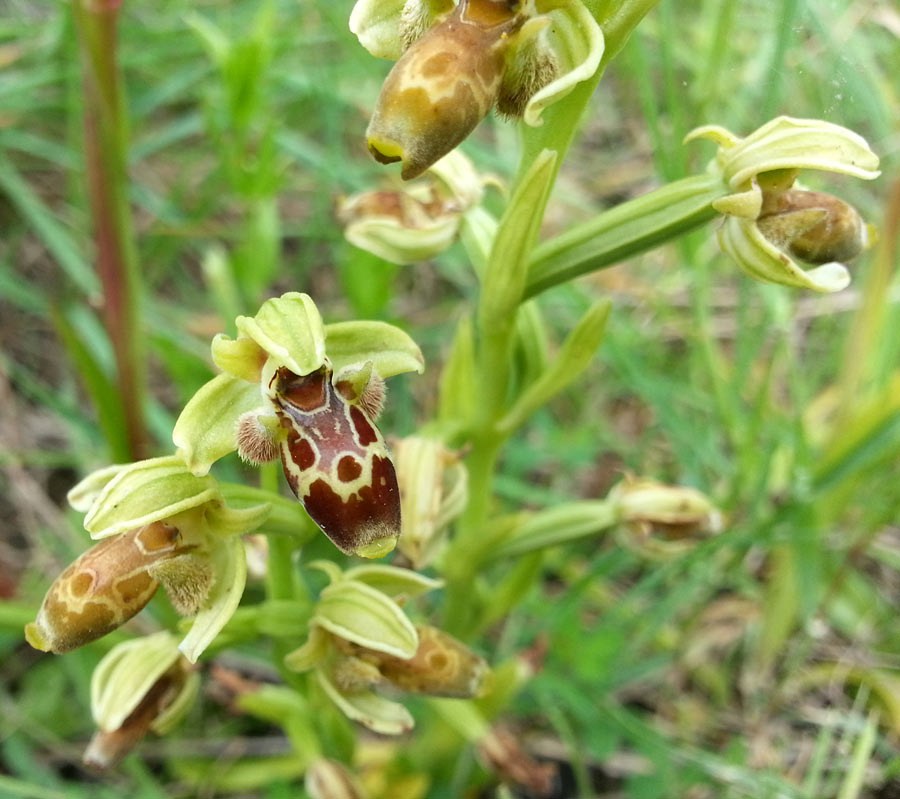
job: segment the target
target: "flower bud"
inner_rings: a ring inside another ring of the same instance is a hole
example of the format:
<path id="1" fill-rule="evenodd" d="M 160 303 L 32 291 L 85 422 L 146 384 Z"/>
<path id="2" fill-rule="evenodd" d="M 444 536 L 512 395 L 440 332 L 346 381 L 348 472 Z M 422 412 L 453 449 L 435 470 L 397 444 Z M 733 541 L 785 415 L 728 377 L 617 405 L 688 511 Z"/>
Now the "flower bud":
<path id="1" fill-rule="evenodd" d="M 861 217 L 851 205 L 830 194 L 792 189 L 787 191 L 771 193 L 764 190 L 762 211 L 757 221 L 758 228 L 769 241 L 799 260 L 814 264 L 851 261 L 860 254 L 867 244 L 867 231 Z"/>
<path id="2" fill-rule="evenodd" d="M 101 541 L 82 555 L 62 572 L 47 592 L 35 621 L 26 626 L 26 639 L 34 648 L 55 653 L 67 652 L 99 638 L 122 625 L 146 606 L 159 586 L 159 582 L 150 572 L 154 566 L 185 551 L 178 529 L 169 524 L 159 521 Z"/>
<path id="3" fill-rule="evenodd" d="M 429 30 L 408 49 L 391 71 L 384 84 L 366 134 L 369 150 L 379 163 L 402 161 L 401 177 L 406 180 L 416 177 L 462 142 L 491 109 L 499 92 L 505 68 L 505 53 L 510 41 L 509 37 L 524 21 L 505 0 L 461 0 L 452 14 Z"/>
<path id="4" fill-rule="evenodd" d="M 449 523 L 461 513 L 467 501 L 467 472 L 456 454 L 449 451 L 440 440 L 417 436 L 410 436 L 398 441 L 394 447 L 402 511 L 402 534 L 398 544 L 399 549 L 409 560 L 414 570 L 422 569 L 434 560 L 444 539 L 444 534 Z"/>
<path id="5" fill-rule="evenodd" d="M 626 524 L 621 542 L 649 556 L 661 556 L 677 554 L 691 545 L 694 540 L 719 531 L 722 525 L 721 514 L 704 494 L 690 487 L 666 485 L 646 478 L 628 478 L 610 492 L 609 499 L 614 505 L 619 516 Z"/>
<path id="6" fill-rule="evenodd" d="M 471 698 L 479 696 L 484 690 L 490 671 L 487 662 L 456 639 L 435 627 L 421 625 L 416 627 L 419 644 L 412 657 L 403 658 L 358 646 L 337 638 L 336 643 L 344 650 L 353 654 L 353 658 L 375 666 L 383 680 L 404 691 L 432 696 L 459 698 Z"/>
<path id="7" fill-rule="evenodd" d="M 114 647 L 100 662 L 94 672 L 91 684 L 91 701 L 92 715 L 99 728 L 84 754 L 84 764 L 104 770 L 114 765 L 133 749 L 150 729 L 162 734 L 173 727 L 185 714 L 195 699 L 198 691 L 199 677 L 177 650 L 178 639 L 165 631 L 144 638 L 132 640 Z"/>

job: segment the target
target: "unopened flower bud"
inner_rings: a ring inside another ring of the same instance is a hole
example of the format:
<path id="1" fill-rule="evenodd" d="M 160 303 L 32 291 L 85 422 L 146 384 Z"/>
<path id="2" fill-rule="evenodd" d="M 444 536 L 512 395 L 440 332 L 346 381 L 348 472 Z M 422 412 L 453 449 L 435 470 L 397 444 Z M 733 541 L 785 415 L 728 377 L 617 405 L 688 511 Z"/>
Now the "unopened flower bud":
<path id="1" fill-rule="evenodd" d="M 439 550 L 447 527 L 464 509 L 468 498 L 466 470 L 457 454 L 448 450 L 440 440 L 419 436 L 410 436 L 396 442 L 394 449 L 401 499 L 403 531 L 398 545 L 399 549 L 409 560 L 414 569 L 422 569 L 433 561 Z"/>
<path id="2" fill-rule="evenodd" d="M 813 264 L 851 261 L 860 254 L 867 244 L 866 226 L 858 212 L 849 204 L 830 194 L 792 189 L 787 191 L 771 193 L 764 191 L 762 211 L 757 221 L 758 228 L 769 241 L 799 260 Z"/>
<path id="3" fill-rule="evenodd" d="M 363 799 L 364 793 L 354 777 L 343 765 L 331 759 L 319 758 L 310 764 L 305 776 L 305 789 L 312 799 Z"/>
<path id="4" fill-rule="evenodd" d="M 85 764 L 94 768 L 105 769 L 115 765 L 139 743 L 150 729 L 163 735 L 182 718 L 196 698 L 200 679 L 177 649 L 178 639 L 166 631 L 145 638 L 132 640 L 113 648 L 98 665 L 92 678 L 91 689 L 92 716 L 99 727 L 83 756 Z"/>
<path id="5" fill-rule="evenodd" d="M 458 640 L 437 628 L 420 624 L 416 628 L 419 643 L 414 655 L 409 658 L 403 658 L 340 641 L 338 645 L 355 653 L 356 658 L 376 667 L 383 680 L 404 691 L 432 696 L 459 698 L 472 698 L 480 695 L 485 688 L 490 672 L 487 662 Z"/>
<path id="6" fill-rule="evenodd" d="M 651 556 L 676 554 L 692 544 L 693 540 L 718 532 L 722 526 L 721 514 L 704 494 L 693 488 L 681 486 L 672 486 L 641 478 L 629 478 L 613 489 L 608 498 L 616 505 L 618 515 L 626 524 L 622 538 L 624 544 L 637 548 L 644 554 Z"/>
<path id="7" fill-rule="evenodd" d="M 35 621 L 26 626 L 26 639 L 35 648 L 56 653 L 67 652 L 101 637 L 122 625 L 146 606 L 159 586 L 159 582 L 151 573 L 152 567 L 184 551 L 178 529 L 164 522 L 153 523 L 100 541 L 65 569 L 48 590 Z"/>
<path id="8" fill-rule="evenodd" d="M 379 163 L 402 161 L 401 177 L 408 180 L 417 176 L 463 141 L 493 107 L 500 89 L 505 67 L 505 52 L 509 44 L 509 37 L 524 21 L 505 0 L 461 0 L 452 14 L 427 32 L 406 51 L 387 77 L 366 134 L 369 150 Z"/>

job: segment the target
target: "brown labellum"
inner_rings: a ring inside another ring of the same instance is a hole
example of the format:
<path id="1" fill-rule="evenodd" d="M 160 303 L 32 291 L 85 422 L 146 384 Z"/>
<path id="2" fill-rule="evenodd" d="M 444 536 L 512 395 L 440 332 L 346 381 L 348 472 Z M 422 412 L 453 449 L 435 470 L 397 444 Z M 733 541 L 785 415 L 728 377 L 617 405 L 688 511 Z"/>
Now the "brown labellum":
<path id="1" fill-rule="evenodd" d="M 292 489 L 314 521 L 343 552 L 368 557 L 380 557 L 392 549 L 400 532 L 400 509 L 399 492 L 395 470 L 383 438 L 374 423 L 361 406 L 347 400 L 333 385 L 331 368 L 325 366 L 308 375 L 300 376 L 283 367 L 279 368 L 270 382 L 269 392 L 285 433 L 281 443 L 281 457 L 286 477 Z"/>
<path id="2" fill-rule="evenodd" d="M 366 135 L 370 152 L 381 164 L 402 161 L 402 179 L 415 178 L 462 142 L 488 113 L 496 101 L 505 69 L 505 54 L 512 33 L 521 26 L 523 19 L 505 0 L 461 0 L 452 14 L 429 30 L 409 48 L 395 65 L 385 81 Z"/>
<path id="3" fill-rule="evenodd" d="M 159 587 L 159 582 L 148 572 L 155 564 L 179 554 L 180 536 L 176 528 L 163 522 L 156 522 L 101 541 L 83 554 L 60 574 L 47 592 L 35 622 L 26 626 L 26 639 L 35 648 L 56 653 L 67 652 L 101 637 L 117 628 L 144 608 Z"/>

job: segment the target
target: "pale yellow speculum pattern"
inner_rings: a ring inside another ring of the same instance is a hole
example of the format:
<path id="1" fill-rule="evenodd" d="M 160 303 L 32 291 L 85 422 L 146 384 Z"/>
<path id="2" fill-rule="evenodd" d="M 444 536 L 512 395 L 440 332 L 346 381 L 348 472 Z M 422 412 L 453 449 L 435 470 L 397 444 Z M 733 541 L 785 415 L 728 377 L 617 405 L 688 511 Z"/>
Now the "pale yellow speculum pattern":
<path id="1" fill-rule="evenodd" d="M 140 611 L 151 599 L 160 584 L 147 572 L 155 563 L 179 553 L 180 537 L 177 529 L 162 522 L 154 523 L 101 541 L 66 568 L 49 589 L 35 621 L 26 627 L 26 638 L 35 648 L 56 653 L 67 652 L 102 636 L 115 629 Z"/>

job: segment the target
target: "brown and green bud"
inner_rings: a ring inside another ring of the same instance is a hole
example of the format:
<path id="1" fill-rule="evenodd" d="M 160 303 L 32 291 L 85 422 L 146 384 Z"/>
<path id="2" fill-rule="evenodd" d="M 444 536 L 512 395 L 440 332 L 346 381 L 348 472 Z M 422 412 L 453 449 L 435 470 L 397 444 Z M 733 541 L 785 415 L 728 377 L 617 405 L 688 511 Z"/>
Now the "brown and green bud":
<path id="1" fill-rule="evenodd" d="M 867 230 L 861 216 L 851 205 L 830 194 L 791 189 L 783 192 L 763 192 L 763 203 L 757 226 L 767 239 L 799 260 L 813 264 L 823 264 L 831 262 L 847 262 L 854 259 L 865 249 L 867 242 Z"/>
<path id="2" fill-rule="evenodd" d="M 484 691 L 490 672 L 488 664 L 461 642 L 439 629 L 425 625 L 416 626 L 418 636 L 418 647 L 411 658 L 403 658 L 358 646 L 339 639 L 334 639 L 337 645 L 352 655 L 353 659 L 375 667 L 383 680 L 404 691 L 432 696 L 459 698 L 471 698 L 479 696 Z M 362 670 L 357 669 L 362 677 Z"/>
<path id="3" fill-rule="evenodd" d="M 506 0 L 461 0 L 452 14 L 429 30 L 408 49 L 390 72 L 384 84 L 366 134 L 369 150 L 379 163 L 402 162 L 401 176 L 405 179 L 414 178 L 461 143 L 494 106 L 503 80 L 510 37 L 525 21 Z"/>
<path id="4" fill-rule="evenodd" d="M 163 735 L 177 724 L 193 704 L 199 689 L 199 676 L 177 649 L 178 639 L 166 630 L 147 637 L 129 640 L 114 647 L 98 664 L 91 679 L 91 711 L 98 728 L 83 756 L 84 763 L 94 768 L 106 769 L 115 765 L 137 745 L 150 730 Z"/>
<path id="5" fill-rule="evenodd" d="M 153 567 L 187 551 L 177 528 L 161 520 L 101 541 L 86 552 L 64 570 L 48 590 L 35 621 L 25 627 L 26 640 L 38 650 L 64 653 L 104 636 L 130 619 L 146 606 L 160 585 L 158 579 L 152 575 Z"/>

